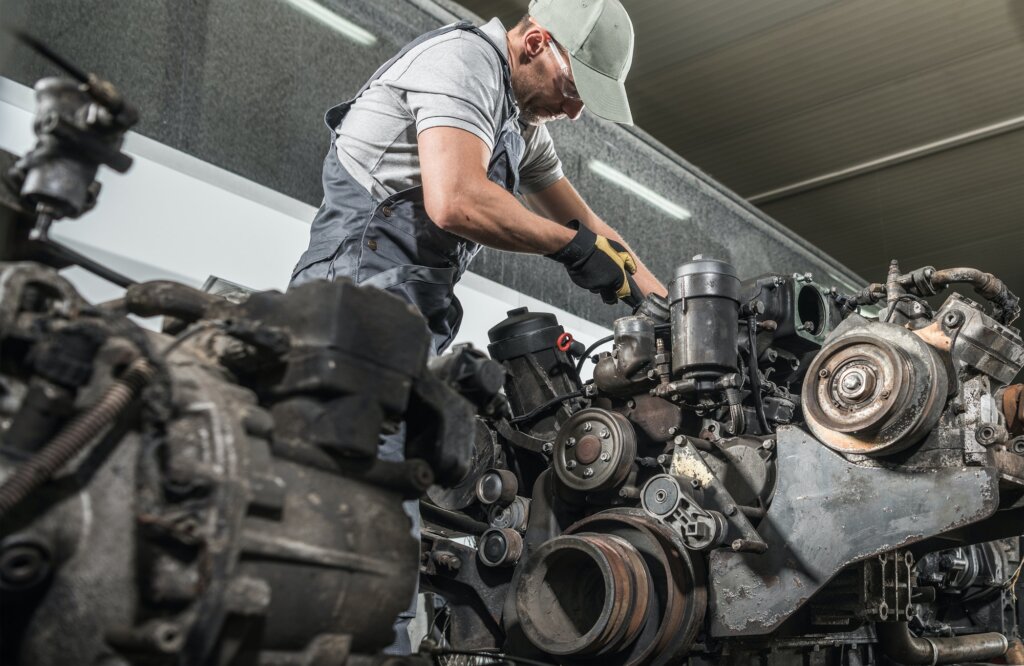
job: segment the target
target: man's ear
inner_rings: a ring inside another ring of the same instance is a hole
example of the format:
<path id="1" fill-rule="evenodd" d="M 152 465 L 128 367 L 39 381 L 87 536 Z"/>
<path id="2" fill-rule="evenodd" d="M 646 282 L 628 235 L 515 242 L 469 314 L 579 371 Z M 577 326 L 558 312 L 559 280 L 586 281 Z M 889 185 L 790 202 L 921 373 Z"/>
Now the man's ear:
<path id="1" fill-rule="evenodd" d="M 528 29 L 524 30 L 520 37 L 524 55 L 532 59 L 540 55 L 546 47 L 547 33 L 543 28 L 532 24 Z"/>

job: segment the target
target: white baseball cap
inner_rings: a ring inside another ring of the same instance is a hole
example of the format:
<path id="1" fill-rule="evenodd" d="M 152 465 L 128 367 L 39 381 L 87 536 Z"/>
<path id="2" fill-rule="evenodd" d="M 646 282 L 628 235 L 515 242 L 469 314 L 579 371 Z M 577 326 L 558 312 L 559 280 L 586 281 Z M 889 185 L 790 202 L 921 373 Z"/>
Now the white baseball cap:
<path id="1" fill-rule="evenodd" d="M 569 52 L 574 82 L 584 103 L 595 115 L 608 120 L 629 125 L 633 124 L 624 82 L 632 62 L 634 43 L 633 26 L 626 11 L 619 0 L 531 0 L 528 12 L 542 27 L 549 31 L 555 40 Z"/>

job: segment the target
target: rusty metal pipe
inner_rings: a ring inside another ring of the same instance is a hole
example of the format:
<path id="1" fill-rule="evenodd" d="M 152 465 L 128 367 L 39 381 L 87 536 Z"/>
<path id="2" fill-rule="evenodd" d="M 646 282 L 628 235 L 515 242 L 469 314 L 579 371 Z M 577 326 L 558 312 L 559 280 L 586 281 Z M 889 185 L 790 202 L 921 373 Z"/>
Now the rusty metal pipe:
<path id="1" fill-rule="evenodd" d="M 1009 645 L 1008 639 L 1002 634 L 993 632 L 961 636 L 950 638 L 921 638 L 912 634 L 906 622 L 898 623 L 880 623 L 875 626 L 882 652 L 889 658 L 901 664 L 951 664 L 965 662 L 984 661 L 1001 656 L 1007 652 Z"/>
<path id="2" fill-rule="evenodd" d="M 943 287 L 953 284 L 970 284 L 978 294 L 990 301 L 996 308 L 996 314 L 1001 323 L 1008 325 L 1014 321 L 1020 313 L 1019 298 L 1007 286 L 1004 282 L 992 274 L 974 268 L 959 267 L 937 270 L 931 277 L 931 283 L 936 287 Z"/>

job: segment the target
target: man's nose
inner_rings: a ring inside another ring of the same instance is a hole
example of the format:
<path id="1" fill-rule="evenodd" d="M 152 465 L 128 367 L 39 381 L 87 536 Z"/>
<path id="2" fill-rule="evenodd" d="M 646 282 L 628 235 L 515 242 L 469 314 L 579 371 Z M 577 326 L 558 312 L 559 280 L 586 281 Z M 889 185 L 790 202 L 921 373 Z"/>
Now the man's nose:
<path id="1" fill-rule="evenodd" d="M 564 114 L 571 120 L 577 120 L 581 115 L 585 105 L 583 101 L 578 99 L 566 99 L 561 107 Z"/>

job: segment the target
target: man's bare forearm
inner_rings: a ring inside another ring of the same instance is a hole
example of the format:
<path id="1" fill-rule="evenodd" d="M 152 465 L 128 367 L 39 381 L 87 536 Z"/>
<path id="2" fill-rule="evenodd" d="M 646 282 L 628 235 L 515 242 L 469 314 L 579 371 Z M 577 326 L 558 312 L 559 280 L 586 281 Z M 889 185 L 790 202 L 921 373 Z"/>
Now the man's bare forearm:
<path id="1" fill-rule="evenodd" d="M 575 234 L 572 230 L 526 209 L 515 197 L 499 186 L 487 179 L 481 179 L 476 182 L 461 184 L 435 213 L 428 209 L 436 224 L 450 232 L 478 243 L 506 251 L 541 254 L 552 254 L 567 245 Z"/>

